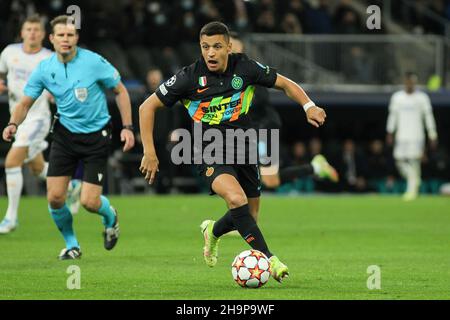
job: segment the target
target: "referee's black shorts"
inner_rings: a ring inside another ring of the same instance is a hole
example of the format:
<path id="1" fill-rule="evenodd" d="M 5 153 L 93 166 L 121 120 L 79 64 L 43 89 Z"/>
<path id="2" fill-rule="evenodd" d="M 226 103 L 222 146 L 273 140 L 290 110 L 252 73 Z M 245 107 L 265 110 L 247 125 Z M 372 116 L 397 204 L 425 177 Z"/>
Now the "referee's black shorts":
<path id="1" fill-rule="evenodd" d="M 260 175 L 258 166 L 249 164 L 242 165 L 236 164 L 232 165 L 220 164 L 214 164 L 210 165 L 202 164 L 198 166 L 198 172 L 205 180 L 210 190 L 210 194 L 213 195 L 216 193 L 212 190 L 212 183 L 216 177 L 222 174 L 229 174 L 235 177 L 241 186 L 247 197 L 248 198 L 255 198 L 260 197 L 261 191 L 260 193 L 261 186 Z"/>
<path id="2" fill-rule="evenodd" d="M 109 123 L 102 129 L 96 132 L 86 134 L 72 133 L 60 123 L 58 121 L 55 125 L 52 137 L 53 141 L 50 148 L 49 165 L 47 176 L 53 177 L 66 176 L 73 176 L 79 162 L 82 162 L 84 171 L 82 180 L 86 182 L 102 186 L 106 172 L 106 168 L 111 142 L 111 127 Z"/>

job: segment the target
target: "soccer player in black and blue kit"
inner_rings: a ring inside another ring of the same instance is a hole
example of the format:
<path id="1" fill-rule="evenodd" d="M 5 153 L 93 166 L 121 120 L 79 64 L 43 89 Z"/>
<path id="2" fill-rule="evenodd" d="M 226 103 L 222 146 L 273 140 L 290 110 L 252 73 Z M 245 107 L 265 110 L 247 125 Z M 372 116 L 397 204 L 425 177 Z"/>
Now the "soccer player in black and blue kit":
<path id="1" fill-rule="evenodd" d="M 140 127 L 144 150 L 140 170 L 151 184 L 158 169 L 158 159 L 155 151 L 153 137 L 154 118 L 157 107 L 170 106 L 181 99 L 194 123 L 201 123 L 204 129 L 215 128 L 225 135 L 228 130 L 242 130 L 251 129 L 252 125 L 248 115 L 251 108 L 255 85 L 275 88 L 284 91 L 286 95 L 302 106 L 306 112 L 307 121 L 317 127 L 324 123 L 326 115 L 323 109 L 316 106 L 296 83 L 279 74 L 273 69 L 249 58 L 244 54 L 231 54 L 230 34 L 227 26 L 219 22 L 211 22 L 203 27 L 200 33 L 201 59 L 189 66 L 184 68 L 166 82 L 140 106 Z M 228 208 L 227 212 L 219 221 L 205 220 L 201 225 L 205 243 L 203 253 L 206 264 L 212 268 L 217 263 L 219 238 L 229 231 L 237 229 L 246 242 L 254 249 L 261 251 L 269 258 L 272 277 L 280 282 L 288 273 L 288 267 L 271 253 L 255 220 L 251 213 L 259 210 L 260 196 L 260 182 L 257 164 L 229 164 L 224 162 L 208 164 L 204 161 L 199 167 L 199 171 L 209 184 L 211 191 L 224 199 Z"/>
<path id="2" fill-rule="evenodd" d="M 7 141 L 11 141 L 19 125 L 22 123 L 34 101 L 46 89 L 54 96 L 57 107 L 57 120 L 54 124 L 47 179 L 47 196 L 49 204 L 49 210 L 55 223 L 65 240 L 66 246 L 59 255 L 60 260 L 75 259 L 81 256 L 80 246 L 72 227 L 72 216 L 66 203 L 65 197 L 69 181 L 74 173 L 79 162 L 83 164 L 84 171 L 81 192 L 81 203 L 86 210 L 101 216 L 105 230 L 103 234 L 105 249 L 110 250 L 116 245 L 119 235 L 119 225 L 116 211 L 111 205 L 107 197 L 102 195 L 102 191 L 111 136 L 110 118 L 104 88 L 112 89 L 116 95 L 116 102 L 120 111 L 123 125 L 121 140 L 125 142 L 123 151 L 129 151 L 134 145 L 130 98 L 117 70 L 106 60 L 94 52 L 78 47 L 78 32 L 68 16 L 60 16 L 51 21 L 52 31 L 50 38 L 55 50 L 54 54 L 41 62 L 32 74 L 24 90 L 24 96 L 11 116 L 9 124 L 3 131 L 3 138 Z"/>

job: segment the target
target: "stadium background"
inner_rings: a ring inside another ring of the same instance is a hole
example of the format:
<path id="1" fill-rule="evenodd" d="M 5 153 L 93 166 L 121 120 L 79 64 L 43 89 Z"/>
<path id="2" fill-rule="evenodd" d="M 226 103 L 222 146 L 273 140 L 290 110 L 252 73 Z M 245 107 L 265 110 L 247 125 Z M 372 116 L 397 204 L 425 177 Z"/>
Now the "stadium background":
<path id="1" fill-rule="evenodd" d="M 418 74 L 420 84 L 431 96 L 439 137 L 439 149 L 432 151 L 428 150 L 422 161 L 424 182 L 421 189 L 423 193 L 439 193 L 440 187 L 450 179 L 449 151 L 450 147 L 450 27 L 450 0 L 411 1 L 287 0 L 283 1 L 263 0 L 246 1 L 240 0 L 218 1 L 206 0 L 157 1 L 153 0 L 77 1 L 46 1 L 4 0 L 0 4 L 0 49 L 17 40 L 20 23 L 27 14 L 39 13 L 47 20 L 64 12 L 69 5 L 76 4 L 81 8 L 82 18 L 80 34 L 80 44 L 102 54 L 119 70 L 131 96 L 135 125 L 138 129 L 138 106 L 157 86 L 184 65 L 192 63 L 199 55 L 197 39 L 200 26 L 212 20 L 221 20 L 242 35 L 249 55 L 276 68 L 282 73 L 302 84 L 315 102 L 325 108 L 328 114 L 328 123 L 318 131 L 306 123 L 303 110 L 279 92 L 270 91 L 269 102 L 278 111 L 281 121 L 281 158 L 284 163 L 306 163 L 318 152 L 324 153 L 337 168 L 342 178 L 338 186 L 308 178 L 278 188 L 276 192 L 282 194 L 322 192 L 364 192 L 402 193 L 404 185 L 395 168 L 391 149 L 384 144 L 388 102 L 391 94 L 402 86 L 402 77 L 405 71 L 412 70 Z M 139 142 L 130 154 L 122 154 L 117 134 L 115 134 L 114 150 L 110 157 L 106 192 L 120 194 L 205 192 L 205 188 L 190 166 L 171 166 L 167 149 L 168 138 L 172 129 L 189 126 L 189 119 L 181 105 L 174 108 L 160 111 L 157 116 L 156 135 L 157 150 L 160 158 L 160 172 L 155 186 L 147 186 L 138 171 L 142 150 Z M 368 4 L 378 4 L 382 10 L 382 30 L 369 30 L 366 26 Z M 31 195 L 45 193 L 45 186 L 25 172 L 25 193 Z M 4 126 L 9 121 L 7 99 L 4 94 L 0 99 L 0 126 Z M 108 98 L 115 128 L 120 128 L 120 118 L 112 96 Z M 2 167 L 9 144 L 0 142 L 0 164 Z M 0 194 L 5 195 L 5 176 L 0 170 Z M 352 163 L 344 161 L 346 154 L 351 154 Z M 45 47 L 51 48 L 47 40 Z"/>

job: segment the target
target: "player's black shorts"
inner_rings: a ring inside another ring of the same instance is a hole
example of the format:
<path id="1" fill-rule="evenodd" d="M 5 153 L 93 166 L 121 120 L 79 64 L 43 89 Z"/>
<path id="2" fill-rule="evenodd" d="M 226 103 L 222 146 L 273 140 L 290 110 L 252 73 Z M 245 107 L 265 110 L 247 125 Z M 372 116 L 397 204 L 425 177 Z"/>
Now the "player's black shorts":
<path id="1" fill-rule="evenodd" d="M 83 165 L 84 171 L 82 180 L 86 182 L 102 186 L 106 172 L 106 168 L 111 142 L 111 127 L 108 123 L 102 130 L 95 132 L 86 134 L 72 133 L 60 123 L 56 123 L 52 137 L 53 141 L 51 145 L 49 160 L 48 176 L 56 177 L 61 176 L 73 176 L 80 160 Z"/>
<path id="2" fill-rule="evenodd" d="M 216 177 L 222 174 L 229 174 L 235 177 L 241 186 L 245 193 L 248 198 L 255 198 L 260 196 L 260 192 L 261 186 L 260 178 L 259 169 L 257 165 L 233 165 L 213 164 L 211 165 L 203 164 L 198 166 L 198 171 L 201 176 L 205 179 L 209 187 L 211 196 L 216 193 L 212 189 L 212 183 Z"/>

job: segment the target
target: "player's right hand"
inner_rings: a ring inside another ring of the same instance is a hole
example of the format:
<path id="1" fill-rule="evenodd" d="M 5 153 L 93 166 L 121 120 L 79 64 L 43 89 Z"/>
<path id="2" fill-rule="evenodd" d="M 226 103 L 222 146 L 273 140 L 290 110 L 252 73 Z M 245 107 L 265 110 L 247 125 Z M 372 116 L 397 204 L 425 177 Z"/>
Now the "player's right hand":
<path id="1" fill-rule="evenodd" d="M 325 121 L 326 117 L 326 113 L 325 112 L 322 108 L 315 106 L 310 108 L 306 111 L 306 113 L 307 121 L 312 125 L 318 128 L 318 127 L 323 125 Z"/>
<path id="2" fill-rule="evenodd" d="M 11 141 L 15 134 L 17 130 L 17 128 L 15 125 L 11 124 L 6 127 L 5 128 L 3 131 L 3 136 L 2 134 L 3 140 L 4 140 L 8 142 L 12 142 Z"/>
<path id="3" fill-rule="evenodd" d="M 144 176 L 145 176 L 145 180 L 151 185 L 154 181 L 156 174 L 159 170 L 158 168 L 159 162 L 157 157 L 156 154 L 152 153 L 153 154 L 146 154 L 142 157 L 141 164 L 139 169 Z"/>
<path id="4" fill-rule="evenodd" d="M 0 94 L 2 94 L 9 89 L 7 87 L 4 80 L 2 79 L 0 79 Z"/>

